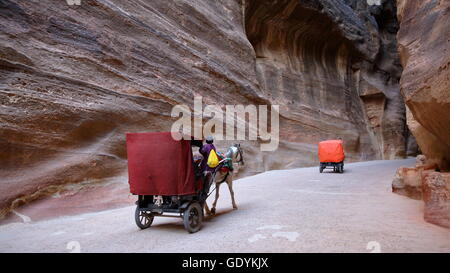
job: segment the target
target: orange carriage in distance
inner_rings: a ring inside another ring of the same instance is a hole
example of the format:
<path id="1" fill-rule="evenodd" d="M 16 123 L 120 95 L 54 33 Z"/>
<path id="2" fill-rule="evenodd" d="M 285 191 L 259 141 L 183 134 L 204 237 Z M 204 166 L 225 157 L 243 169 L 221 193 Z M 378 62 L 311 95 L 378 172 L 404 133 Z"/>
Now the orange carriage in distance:
<path id="1" fill-rule="evenodd" d="M 344 161 L 345 157 L 343 148 L 343 144 L 341 140 L 328 140 L 324 141 L 318 143 L 318 155 L 320 163 L 319 170 L 321 174 L 325 168 L 332 167 L 334 172 L 343 173 L 344 167 Z"/>

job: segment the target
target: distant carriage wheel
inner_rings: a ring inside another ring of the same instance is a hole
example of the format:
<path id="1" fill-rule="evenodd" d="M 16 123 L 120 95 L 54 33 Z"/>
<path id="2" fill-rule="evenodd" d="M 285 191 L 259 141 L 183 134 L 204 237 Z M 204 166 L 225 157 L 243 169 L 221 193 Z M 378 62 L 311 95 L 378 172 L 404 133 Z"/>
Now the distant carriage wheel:
<path id="1" fill-rule="evenodd" d="M 139 210 L 139 208 L 137 205 L 135 212 L 135 221 L 137 226 L 141 229 L 145 229 L 151 226 L 152 222 L 153 222 L 154 216 L 150 212 L 144 211 Z"/>
<path id="2" fill-rule="evenodd" d="M 191 203 L 185 211 L 183 215 L 184 225 L 185 229 L 190 233 L 194 233 L 200 230 L 203 218 L 203 213 L 202 208 L 199 203 L 195 202 Z"/>
<path id="3" fill-rule="evenodd" d="M 323 171 L 323 167 L 321 165 L 319 168 L 320 173 L 324 172 Z"/>

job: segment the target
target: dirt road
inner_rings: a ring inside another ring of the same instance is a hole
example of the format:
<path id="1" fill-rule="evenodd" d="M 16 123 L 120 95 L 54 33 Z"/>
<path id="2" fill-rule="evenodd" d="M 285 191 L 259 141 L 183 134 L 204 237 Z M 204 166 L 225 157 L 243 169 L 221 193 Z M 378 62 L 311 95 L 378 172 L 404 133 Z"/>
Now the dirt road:
<path id="1" fill-rule="evenodd" d="M 180 218 L 156 218 L 152 227 L 146 230 L 139 230 L 134 223 L 134 207 L 129 207 L 35 222 L 22 215 L 24 223 L 12 223 L 0 226 L 0 252 L 69 252 L 73 251 L 88 252 L 369 252 L 373 251 L 390 252 L 450 252 L 450 230 L 427 223 L 423 219 L 423 203 L 391 193 L 391 182 L 397 167 L 413 165 L 414 159 L 390 161 L 376 161 L 346 164 L 344 174 L 335 174 L 326 171 L 320 175 L 318 167 L 268 172 L 235 181 L 235 192 L 239 210 L 232 210 L 227 187 L 222 185 L 217 215 L 206 219 L 200 233 L 188 234 L 184 229 Z"/>

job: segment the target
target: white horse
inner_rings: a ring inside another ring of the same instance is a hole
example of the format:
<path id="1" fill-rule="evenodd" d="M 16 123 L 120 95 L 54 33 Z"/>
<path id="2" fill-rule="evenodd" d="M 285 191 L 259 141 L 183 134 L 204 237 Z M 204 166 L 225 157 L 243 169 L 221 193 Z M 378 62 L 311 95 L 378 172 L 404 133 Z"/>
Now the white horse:
<path id="1" fill-rule="evenodd" d="M 211 210 L 209 210 L 208 206 L 205 201 L 205 209 L 208 214 L 215 214 L 216 207 L 217 201 L 219 197 L 219 192 L 220 186 L 223 182 L 227 183 L 230 193 L 232 202 L 233 209 L 237 209 L 237 207 L 234 196 L 234 192 L 232 187 L 233 179 L 233 170 L 229 170 L 226 172 L 222 172 L 218 169 L 213 176 L 213 181 L 215 184 L 215 189 L 216 193 L 214 202 L 213 202 Z M 243 153 L 240 144 L 235 144 L 230 147 L 225 154 L 225 160 L 230 160 L 231 166 L 233 166 L 233 163 L 237 163 L 239 165 L 244 165 Z"/>

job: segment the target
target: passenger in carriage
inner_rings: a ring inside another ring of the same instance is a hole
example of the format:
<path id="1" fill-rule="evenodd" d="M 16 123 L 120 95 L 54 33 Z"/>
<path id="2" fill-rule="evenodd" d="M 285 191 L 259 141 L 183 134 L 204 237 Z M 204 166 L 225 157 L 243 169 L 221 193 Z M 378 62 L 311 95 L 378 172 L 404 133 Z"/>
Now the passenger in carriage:
<path id="1" fill-rule="evenodd" d="M 201 167 L 201 164 L 203 160 L 203 156 L 198 152 L 193 152 L 194 170 L 196 178 L 202 177 L 203 175 Z"/>

